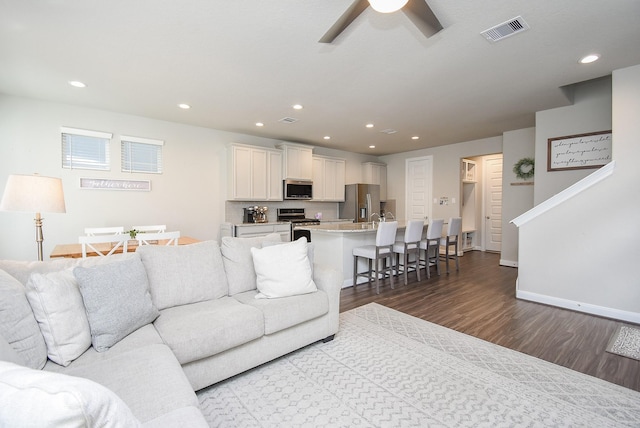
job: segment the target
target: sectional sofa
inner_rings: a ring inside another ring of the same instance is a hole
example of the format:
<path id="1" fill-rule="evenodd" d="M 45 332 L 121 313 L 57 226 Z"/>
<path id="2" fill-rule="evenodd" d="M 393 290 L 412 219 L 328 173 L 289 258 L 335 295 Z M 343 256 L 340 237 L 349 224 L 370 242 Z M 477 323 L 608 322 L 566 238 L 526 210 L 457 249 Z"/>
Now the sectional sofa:
<path id="1" fill-rule="evenodd" d="M 317 341 L 331 339 L 338 329 L 340 276 L 337 271 L 312 264 L 313 250 L 305 239 L 281 244 L 279 234 L 261 238 L 223 238 L 220 245 L 214 240 L 186 246 L 145 246 L 130 254 L 80 260 L 67 259 L 38 262 L 0 261 L 0 426 L 143 426 L 147 427 L 208 426 L 197 404 L 196 391 Z"/>

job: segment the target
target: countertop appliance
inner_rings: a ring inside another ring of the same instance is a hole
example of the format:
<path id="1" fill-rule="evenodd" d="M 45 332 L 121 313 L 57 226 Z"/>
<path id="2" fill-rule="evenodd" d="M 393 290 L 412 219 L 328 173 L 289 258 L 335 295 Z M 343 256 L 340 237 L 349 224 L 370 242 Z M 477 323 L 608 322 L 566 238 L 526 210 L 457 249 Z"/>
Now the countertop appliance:
<path id="1" fill-rule="evenodd" d="M 374 213 L 380 215 L 380 186 L 376 184 L 350 184 L 345 186 L 345 202 L 339 203 L 339 216 L 342 218 L 355 218 L 354 222 L 368 222 L 372 220 L 371 217 Z"/>
<path id="2" fill-rule="evenodd" d="M 266 213 L 268 211 L 268 207 L 264 206 L 252 206 L 250 207 L 244 208 L 243 223 L 265 223 L 268 221 Z"/>
<path id="3" fill-rule="evenodd" d="M 292 225 L 292 240 L 296 240 L 302 236 L 306 237 L 308 242 L 311 242 L 310 231 L 297 229 L 296 226 L 311 225 L 316 225 L 320 224 L 320 220 L 313 218 L 306 218 L 305 209 L 303 208 L 279 208 L 277 211 L 277 221 L 289 221 Z"/>
<path id="4" fill-rule="evenodd" d="M 308 180 L 299 180 L 285 179 L 283 182 L 283 191 L 284 199 L 287 200 L 291 199 L 308 200 L 312 199 L 313 195 L 312 189 L 313 185 L 312 181 Z"/>

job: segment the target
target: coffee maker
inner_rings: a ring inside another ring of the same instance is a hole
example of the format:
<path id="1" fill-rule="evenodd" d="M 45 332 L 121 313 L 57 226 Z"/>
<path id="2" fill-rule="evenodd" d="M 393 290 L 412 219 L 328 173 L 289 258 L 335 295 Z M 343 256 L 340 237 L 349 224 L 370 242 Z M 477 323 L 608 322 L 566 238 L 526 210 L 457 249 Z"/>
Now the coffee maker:
<path id="1" fill-rule="evenodd" d="M 243 223 L 265 223 L 268 221 L 266 213 L 268 210 L 268 208 L 264 206 L 263 207 L 257 206 L 249 206 L 251 207 L 244 208 Z"/>

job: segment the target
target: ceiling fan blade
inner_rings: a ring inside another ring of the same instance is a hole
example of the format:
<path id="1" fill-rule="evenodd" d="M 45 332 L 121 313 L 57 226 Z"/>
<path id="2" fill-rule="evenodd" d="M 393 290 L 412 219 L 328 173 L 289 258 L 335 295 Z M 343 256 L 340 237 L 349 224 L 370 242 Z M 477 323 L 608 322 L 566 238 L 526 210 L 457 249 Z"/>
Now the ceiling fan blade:
<path id="1" fill-rule="evenodd" d="M 401 9 L 406 15 L 423 34 L 428 38 L 443 29 L 443 27 L 425 0 L 409 0 L 409 2 Z"/>
<path id="2" fill-rule="evenodd" d="M 342 33 L 369 5 L 368 0 L 355 0 L 349 8 L 334 24 L 322 37 L 319 41 L 321 43 L 332 43 L 336 37 Z"/>

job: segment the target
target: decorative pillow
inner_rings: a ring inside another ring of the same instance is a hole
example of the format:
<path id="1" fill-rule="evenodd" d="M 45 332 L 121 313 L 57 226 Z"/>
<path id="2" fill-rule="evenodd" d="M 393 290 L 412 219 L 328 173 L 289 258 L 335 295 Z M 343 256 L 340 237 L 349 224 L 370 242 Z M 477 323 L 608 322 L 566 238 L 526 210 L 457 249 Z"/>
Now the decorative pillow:
<path id="1" fill-rule="evenodd" d="M 55 363 L 66 366 L 87 350 L 91 345 L 91 335 L 84 304 L 76 279 L 70 269 L 46 274 L 33 273 L 27 283 L 26 294 L 47 346 L 48 357 Z"/>
<path id="2" fill-rule="evenodd" d="M 265 247 L 261 249 L 251 248 L 254 266 L 257 276 L 257 288 L 259 292 L 255 298 L 277 298 L 310 293 L 318 290 L 312 278 L 312 273 L 307 253 L 307 241 L 304 237 L 292 242 L 279 245 Z"/>
<path id="3" fill-rule="evenodd" d="M 216 241 L 206 241 L 190 245 L 176 246 L 164 246 L 152 245 L 138 247 L 137 251 L 145 267 L 149 281 L 151 296 L 157 308 L 161 310 L 170 307 L 216 299 L 227 295 L 228 287 L 220 249 Z"/>
<path id="4" fill-rule="evenodd" d="M 11 362 L 22 366 L 26 365 L 24 359 L 18 354 L 4 337 L 0 333 L 0 361 Z"/>
<path id="5" fill-rule="evenodd" d="M 252 259 L 251 248 L 262 248 L 264 242 L 281 242 L 281 238 L 280 234 L 273 233 L 263 237 L 247 238 L 226 237 L 222 238 L 221 250 L 229 288 L 229 295 L 232 296 L 236 294 L 256 289 L 256 274 Z"/>
<path id="6" fill-rule="evenodd" d="M 141 425 L 129 408 L 116 394 L 103 386 L 87 379 L 49 372 L 31 369 L 7 362 L 0 362 L 0 419 L 2 426 L 19 427 L 140 427 Z"/>
<path id="7" fill-rule="evenodd" d="M 0 330 L 4 338 L 24 361 L 27 366 L 36 369 L 43 368 L 47 360 L 47 350 L 44 339 L 26 296 L 24 287 L 17 279 L 0 269 Z"/>
<path id="8" fill-rule="evenodd" d="M 74 274 L 78 282 L 84 303 L 90 328 L 93 347 L 99 352 L 105 351 L 129 334 L 141 327 L 152 322 L 158 317 L 159 313 L 151 299 L 147 276 L 140 258 L 136 257 L 124 261 L 106 264 L 88 268 L 78 266 L 74 270 Z"/>

